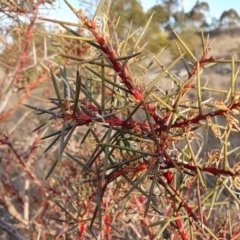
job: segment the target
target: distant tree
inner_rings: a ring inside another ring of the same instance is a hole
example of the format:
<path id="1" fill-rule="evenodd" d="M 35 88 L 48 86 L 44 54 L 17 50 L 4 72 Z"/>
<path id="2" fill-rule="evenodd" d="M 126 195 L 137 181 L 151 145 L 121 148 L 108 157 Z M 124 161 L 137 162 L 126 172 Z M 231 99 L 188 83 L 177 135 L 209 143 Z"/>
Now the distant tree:
<path id="1" fill-rule="evenodd" d="M 157 4 L 150 8 L 147 12 L 147 17 L 150 17 L 151 14 L 154 13 L 152 20 L 151 25 L 154 25 L 161 28 L 161 24 L 162 25 L 167 22 L 169 17 L 169 13 L 165 10 L 164 6 L 160 5 L 161 4 Z"/>
<path id="2" fill-rule="evenodd" d="M 120 40 L 125 37 L 131 25 L 131 32 L 132 32 L 138 29 L 142 29 L 145 25 L 153 12 L 154 14 L 152 18 L 151 23 L 145 34 L 143 38 L 143 44 L 148 43 L 147 49 L 151 51 L 156 51 L 158 50 L 168 43 L 167 34 L 163 32 L 164 24 L 168 19 L 168 15 L 163 6 L 159 4 L 155 5 L 146 12 L 144 12 L 143 8 L 139 1 L 135 0 L 125 0 L 121 1 L 114 1 L 112 2 L 109 14 L 110 16 L 110 21 L 112 21 L 112 29 L 114 30 L 119 17 L 120 17 L 120 21 L 118 22 L 117 35 Z M 135 37 L 142 32 L 140 31 L 134 35 Z"/>
<path id="3" fill-rule="evenodd" d="M 205 23 L 206 25 L 206 20 L 205 13 L 209 11 L 209 6 L 207 2 L 201 2 L 197 1 L 195 5 L 193 7 L 190 12 L 186 13 L 186 19 L 188 23 L 190 23 L 191 26 L 197 28 L 204 26 Z"/>
<path id="4" fill-rule="evenodd" d="M 180 30 L 184 28 L 185 24 L 185 15 L 183 11 L 176 11 L 173 16 L 174 20 L 174 27 L 176 30 Z"/>
<path id="5" fill-rule="evenodd" d="M 167 14 L 168 18 L 169 21 L 170 19 L 174 14 L 179 5 L 179 0 L 162 0 L 160 1 L 159 1 L 164 8 Z"/>
<path id="6" fill-rule="evenodd" d="M 118 27 L 123 31 L 118 33 L 122 35 L 124 37 L 127 30 L 128 32 L 128 28 L 132 20 L 133 23 L 132 26 L 133 31 L 142 26 L 143 26 L 146 21 L 146 16 L 144 12 L 141 4 L 136 0 L 123 0 L 121 1 L 112 1 L 111 8 L 110 13 L 109 11 L 110 19 L 115 22 L 116 22 L 118 18 L 119 17 L 120 17 L 120 21 Z"/>
<path id="7" fill-rule="evenodd" d="M 232 9 L 226 11 L 224 11 L 221 16 L 220 19 L 220 26 L 223 28 L 232 28 L 236 27 L 240 25 L 240 18 L 236 10 Z"/>
<path id="8" fill-rule="evenodd" d="M 169 31 L 171 27 L 176 27 L 176 20 L 178 21 L 179 19 L 179 27 L 180 25 L 180 15 L 177 18 L 175 15 L 177 11 L 178 13 L 179 4 L 179 0 L 160 0 L 155 2 L 162 4 L 161 5 L 164 9 L 167 18 L 165 24 L 165 30 Z"/>

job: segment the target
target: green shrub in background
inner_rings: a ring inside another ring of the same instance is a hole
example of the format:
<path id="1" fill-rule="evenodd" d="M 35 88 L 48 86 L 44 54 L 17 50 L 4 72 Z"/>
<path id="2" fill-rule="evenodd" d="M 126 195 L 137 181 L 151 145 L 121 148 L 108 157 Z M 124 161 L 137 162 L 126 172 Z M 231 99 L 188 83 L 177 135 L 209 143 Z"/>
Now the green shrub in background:
<path id="1" fill-rule="evenodd" d="M 80 22 L 78 26 L 84 29 L 81 35 L 71 29 L 71 24 L 55 20 L 50 21 L 61 24 L 70 34 L 63 37 L 78 39 L 81 43 L 88 43 L 90 47 L 82 56 L 66 55 L 62 56 L 75 61 L 78 67 L 74 81 L 70 81 L 66 73 L 66 67 L 61 67 L 60 78 L 52 73 L 52 79 L 56 94 L 52 101 L 54 109 L 41 109 L 31 106 L 40 112 L 50 115 L 50 121 L 61 120 L 61 129 L 47 135 L 44 139 L 53 139 L 47 150 L 58 144 L 56 158 L 46 175 L 46 180 L 52 182 L 59 162 L 63 159 L 69 159 L 74 163 L 76 174 L 74 180 L 69 177 L 67 186 L 69 198 L 61 208 L 65 217 L 57 221 L 65 221 L 78 231 L 81 240 L 88 236 L 104 239 L 165 239 L 169 238 L 180 239 L 227 239 L 237 233 L 237 226 L 233 227 L 234 211 L 240 202 L 237 195 L 239 187 L 239 164 L 238 160 L 239 146 L 232 148 L 231 137 L 240 132 L 238 119 L 240 103 L 238 90 L 236 86 L 238 70 L 235 66 L 239 61 L 233 60 L 216 60 L 210 53 L 210 44 L 201 32 L 202 56 L 198 59 L 182 38 L 173 30 L 177 43 L 179 56 L 168 66 L 161 65 L 161 54 L 147 55 L 139 45 L 141 39 L 151 24 L 151 17 L 142 32 L 135 39 L 130 27 L 124 39 L 119 43 L 114 33 L 108 34 L 110 19 L 106 20 L 109 12 L 104 12 L 104 1 L 101 1 L 93 19 L 89 19 L 82 10 L 77 11 L 66 1 Z M 216 64 L 231 64 L 228 90 L 211 89 L 200 77 L 206 68 L 210 68 Z M 182 62 L 183 69 L 187 72 L 187 78 L 179 80 L 170 72 L 178 62 Z M 148 83 L 145 79 L 154 64 L 159 66 L 159 74 Z M 217 148 L 208 150 L 208 133 L 212 131 L 217 141 Z M 77 142 L 78 149 L 73 153 L 66 150 L 73 137 Z M 222 100 L 214 98 L 203 99 L 203 93 L 213 93 L 218 92 Z M 163 80 L 170 83 L 171 87 L 164 90 Z M 63 81 L 64 91 L 62 91 L 57 80 Z M 185 54 L 191 57 L 191 64 L 185 60 Z M 193 92 L 194 99 L 188 99 L 188 92 Z M 222 118 L 221 124 L 216 123 L 215 118 Z M 134 41 L 132 47 L 128 48 L 128 41 Z M 56 204 L 60 207 L 60 198 L 56 197 Z M 216 214 L 221 217 L 222 221 L 216 220 Z M 221 198 L 217 195 L 222 192 L 226 192 Z M 96 19 L 100 19 L 100 25 L 96 24 Z M 57 184 L 51 188 L 62 188 Z M 135 72 L 130 71 L 134 66 Z"/>

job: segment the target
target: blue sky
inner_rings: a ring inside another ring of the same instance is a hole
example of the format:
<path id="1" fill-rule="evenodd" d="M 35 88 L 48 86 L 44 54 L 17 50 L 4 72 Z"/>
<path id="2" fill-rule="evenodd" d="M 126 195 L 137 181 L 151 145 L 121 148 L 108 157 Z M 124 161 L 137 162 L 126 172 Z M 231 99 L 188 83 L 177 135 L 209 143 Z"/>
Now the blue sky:
<path id="1" fill-rule="evenodd" d="M 210 10 L 209 16 L 213 16 L 214 17 L 219 18 L 221 14 L 224 10 L 228 10 L 232 8 L 235 9 L 238 13 L 240 16 L 240 0 L 204 0 L 209 4 Z M 56 10 L 47 16 L 47 17 L 65 21 L 76 22 L 77 22 L 75 15 L 70 11 L 66 5 L 63 0 L 59 0 L 56 2 L 60 1 L 61 2 L 56 4 Z M 184 4 L 184 6 L 185 12 L 190 11 L 193 6 L 196 2 L 196 0 L 182 0 Z M 156 0 L 141 0 L 141 2 L 145 10 L 149 9 L 152 6 L 156 3 Z M 79 3 L 80 2 L 82 1 L 79 0 L 68 0 L 71 4 L 71 5 L 77 9 L 81 7 Z M 122 1 L 120 0 L 114 0 L 117 1 Z"/>

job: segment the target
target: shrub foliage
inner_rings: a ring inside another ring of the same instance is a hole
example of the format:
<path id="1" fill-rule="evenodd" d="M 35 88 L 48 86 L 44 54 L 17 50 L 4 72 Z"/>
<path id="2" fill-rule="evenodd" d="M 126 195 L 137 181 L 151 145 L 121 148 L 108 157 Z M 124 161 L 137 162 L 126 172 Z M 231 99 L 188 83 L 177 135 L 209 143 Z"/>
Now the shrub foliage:
<path id="1" fill-rule="evenodd" d="M 239 91 L 236 84 L 239 68 L 234 67 L 240 62 L 233 58 L 229 60 L 218 60 L 210 55 L 211 45 L 208 38 L 201 32 L 202 53 L 200 57 L 195 56 L 178 34 L 173 30 L 176 40 L 176 47 L 179 55 L 168 67 L 161 64 L 161 55 L 165 48 L 158 54 L 149 54 L 140 44 L 142 38 L 151 23 L 151 17 L 141 32 L 131 31 L 131 24 L 124 39 L 118 39 L 114 29 L 117 25 L 112 26 L 106 10 L 105 2 L 101 1 L 93 18 L 89 19 L 82 10 L 75 10 L 66 0 L 67 4 L 80 21 L 78 25 L 60 21 L 47 19 L 42 19 L 61 25 L 67 32 L 51 35 L 61 39 L 77 42 L 75 52 L 67 53 L 61 52 L 58 57 L 67 60 L 65 65 L 49 69 L 55 93 L 50 99 L 52 107 L 24 104 L 37 111 L 39 115 L 48 115 L 48 119 L 34 129 L 34 133 L 45 128 L 49 130 L 42 139 L 49 144 L 45 150 L 52 152 L 57 147 L 51 166 L 44 172 L 50 201 L 60 212 L 50 215 L 55 221 L 64 223 L 67 236 L 78 235 L 79 239 L 152 239 L 224 239 L 238 234 L 239 228 L 232 225 L 236 220 L 234 211 L 240 203 L 238 196 L 240 166 L 238 160 L 239 146 L 233 147 L 230 140 L 240 132 L 238 119 L 240 107 Z M 209 87 L 207 81 L 203 81 L 202 76 L 207 69 L 217 64 L 231 64 L 228 89 L 224 90 Z M 172 72 L 176 64 L 181 64 L 186 73 L 186 78 L 178 79 Z M 210 134 L 214 135 L 217 148 L 209 148 Z M 158 69 L 156 76 L 151 80 L 148 74 L 155 65 Z M 221 215 L 222 222 L 216 218 L 216 214 Z"/>

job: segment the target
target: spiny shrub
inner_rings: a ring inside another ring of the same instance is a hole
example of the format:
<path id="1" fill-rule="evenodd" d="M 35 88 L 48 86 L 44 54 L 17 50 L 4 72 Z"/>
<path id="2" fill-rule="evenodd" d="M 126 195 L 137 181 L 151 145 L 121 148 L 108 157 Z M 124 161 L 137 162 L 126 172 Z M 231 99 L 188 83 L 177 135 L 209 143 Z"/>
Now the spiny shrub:
<path id="1" fill-rule="evenodd" d="M 44 19 L 61 25 L 69 34 L 55 34 L 58 38 L 75 39 L 79 42 L 79 49 L 84 49 L 80 54 L 71 56 L 61 53 L 60 56 L 69 59 L 77 68 L 76 72 L 70 72 L 75 79 L 69 77 L 68 66 L 61 67 L 58 77 L 51 70 L 51 76 L 56 96 L 50 99 L 53 107 L 49 109 L 30 106 L 39 112 L 51 116 L 34 130 L 43 128 L 47 121 L 58 122 L 59 129 L 46 135 L 43 139 L 52 139 L 46 151 L 57 144 L 58 148 L 55 160 L 46 175 L 53 192 L 67 191 L 67 197 L 64 203 L 60 203 L 61 195 L 51 196 L 64 213 L 56 220 L 65 222 L 70 226 L 68 231 L 76 229 L 79 239 L 149 239 L 228 239 L 238 233 L 239 229 L 235 223 L 239 222 L 234 213 L 240 202 L 237 195 L 239 187 L 239 174 L 240 166 L 238 161 L 239 146 L 233 147 L 232 140 L 240 131 L 238 122 L 240 103 L 238 90 L 236 84 L 239 68 L 235 71 L 236 60 L 217 60 L 210 54 L 211 46 L 202 31 L 200 35 L 202 43 L 202 57 L 195 56 L 174 30 L 179 57 L 166 67 L 161 63 L 161 54 L 150 54 L 141 49 L 141 41 L 148 26 L 151 22 L 151 17 L 145 28 L 131 33 L 131 24 L 125 39 L 118 40 L 114 29 L 110 29 L 111 20 L 107 18 L 108 14 L 103 10 L 105 2 L 101 0 L 93 19 L 89 19 L 82 10 L 77 11 L 69 3 L 65 1 L 81 23 L 75 24 L 54 20 Z M 205 70 L 217 64 L 231 64 L 228 89 L 209 88 L 207 81 L 201 80 Z M 59 162 L 67 161 L 66 173 L 64 185 L 56 184 L 56 179 L 64 176 L 58 176 Z M 186 72 L 186 77 L 180 80 L 171 72 L 178 63 Z M 156 78 L 151 79 L 148 74 L 154 65 L 158 66 Z M 133 48 L 128 48 L 128 40 L 135 41 Z M 69 145 L 74 142 L 76 147 L 70 151 Z M 211 148 L 211 141 L 215 141 L 217 148 Z M 117 28 L 117 23 L 111 25 Z M 215 216 L 221 216 L 221 221 Z M 222 120 L 217 124 L 216 119 Z M 81 30 L 74 30 L 74 26 Z M 189 93 L 193 96 L 190 100 Z"/>

